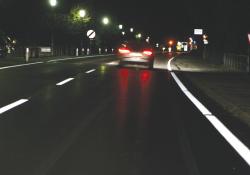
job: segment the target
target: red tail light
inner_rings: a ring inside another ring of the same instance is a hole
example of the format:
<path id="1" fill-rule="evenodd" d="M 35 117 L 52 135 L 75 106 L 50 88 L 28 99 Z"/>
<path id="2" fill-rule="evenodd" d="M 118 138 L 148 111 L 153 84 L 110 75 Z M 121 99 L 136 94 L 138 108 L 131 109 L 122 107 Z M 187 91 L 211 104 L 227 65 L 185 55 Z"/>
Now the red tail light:
<path id="1" fill-rule="evenodd" d="M 130 50 L 126 48 L 120 48 L 119 51 L 120 54 L 126 54 L 130 53 Z"/>
<path id="2" fill-rule="evenodd" d="M 143 54 L 148 55 L 146 56 L 150 56 L 154 53 L 153 52 L 149 50 L 145 50 L 144 52 L 143 50 Z"/>

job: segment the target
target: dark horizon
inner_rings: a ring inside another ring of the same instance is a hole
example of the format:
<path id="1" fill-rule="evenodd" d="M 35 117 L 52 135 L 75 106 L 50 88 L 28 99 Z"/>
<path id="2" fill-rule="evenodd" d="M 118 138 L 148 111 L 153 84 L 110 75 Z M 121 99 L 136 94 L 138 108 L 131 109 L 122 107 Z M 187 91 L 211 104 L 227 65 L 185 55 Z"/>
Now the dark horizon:
<path id="1" fill-rule="evenodd" d="M 61 0 L 56 10 L 57 13 L 68 13 L 71 8 L 78 4 L 82 4 L 86 6 L 90 13 L 98 16 L 105 15 L 109 15 L 114 25 L 121 23 L 128 27 L 133 27 L 137 30 L 151 36 L 156 41 L 160 41 L 162 42 L 169 38 L 174 38 L 180 40 L 184 40 L 193 34 L 193 28 L 202 28 L 209 36 L 212 42 L 216 40 L 221 40 L 222 43 L 232 42 L 234 48 L 241 44 L 241 49 L 246 44 L 247 40 L 246 34 L 250 31 L 250 23 L 248 19 L 250 8 L 250 2 L 237 2 L 221 0 L 222 1 L 204 1 L 202 2 L 197 0 L 185 1 L 161 1 L 157 0 L 152 2 L 139 0 L 137 1 L 127 0 L 123 2 L 112 0 L 103 1 L 93 0 L 81 1 L 83 0 Z M 5 33 L 16 35 L 23 39 L 29 36 L 35 36 L 36 40 L 47 38 L 49 31 L 43 26 L 43 22 L 41 22 L 45 15 L 51 13 L 51 10 L 47 0 L 40 0 L 36 1 L 30 0 L 21 1 L 15 0 L 1 0 L 0 3 L 0 18 L 2 22 L 0 29 L 4 30 Z"/>

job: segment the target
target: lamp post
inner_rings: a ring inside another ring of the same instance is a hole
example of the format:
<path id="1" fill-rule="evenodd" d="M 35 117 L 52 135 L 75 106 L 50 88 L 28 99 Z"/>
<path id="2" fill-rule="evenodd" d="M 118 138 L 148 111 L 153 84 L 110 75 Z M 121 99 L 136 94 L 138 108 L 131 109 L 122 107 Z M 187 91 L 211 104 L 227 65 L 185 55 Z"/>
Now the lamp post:
<path id="1" fill-rule="evenodd" d="M 82 19 L 84 19 L 87 15 L 87 11 L 84 9 L 80 9 L 78 12 L 78 16 Z M 83 41 L 84 43 L 83 39 L 84 40 L 81 36 L 80 39 L 80 46 L 81 44 L 80 48 L 81 46 L 80 52 L 82 56 L 83 53 Z"/>
<path id="2" fill-rule="evenodd" d="M 51 51 L 53 57 L 54 55 L 54 25 L 52 24 L 51 39 Z M 53 9 L 58 5 L 58 1 L 56 0 L 49 0 L 50 7 L 51 6 Z M 55 19 L 55 15 L 53 10 L 53 21 Z"/>

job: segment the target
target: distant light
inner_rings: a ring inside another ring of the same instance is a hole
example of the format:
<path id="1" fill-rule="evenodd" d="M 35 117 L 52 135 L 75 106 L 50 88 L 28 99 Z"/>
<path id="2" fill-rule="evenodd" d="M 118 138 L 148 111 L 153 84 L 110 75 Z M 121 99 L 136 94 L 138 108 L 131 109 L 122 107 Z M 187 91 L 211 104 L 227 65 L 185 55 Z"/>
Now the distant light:
<path id="1" fill-rule="evenodd" d="M 156 43 L 156 47 L 158 48 L 159 47 L 159 43 Z"/>
<path id="2" fill-rule="evenodd" d="M 102 21 L 104 25 L 108 25 L 110 22 L 108 17 L 104 17 Z"/>
<path id="3" fill-rule="evenodd" d="M 139 32 L 136 36 L 136 38 L 140 38 L 138 39 L 142 38 L 142 34 L 140 33 Z"/>
<path id="4" fill-rule="evenodd" d="M 203 41 L 205 45 L 208 45 L 209 43 L 207 39 L 204 39 Z"/>
<path id="5" fill-rule="evenodd" d="M 164 51 L 167 49 L 164 47 L 161 49 Z"/>
<path id="6" fill-rule="evenodd" d="M 132 28 L 130 28 L 130 32 L 134 32 L 134 29 Z"/>
<path id="7" fill-rule="evenodd" d="M 82 19 L 83 18 L 86 16 L 86 11 L 82 9 L 80 10 L 79 11 L 79 15 Z"/>
<path id="8" fill-rule="evenodd" d="M 172 46 L 174 42 L 171 40 L 167 43 L 171 46 Z"/>
<path id="9" fill-rule="evenodd" d="M 123 25 L 121 23 L 119 26 L 120 31 L 121 30 L 123 29 Z"/>
<path id="10" fill-rule="evenodd" d="M 203 39 L 207 39 L 208 37 L 208 36 L 204 34 L 203 37 Z"/>
<path id="11" fill-rule="evenodd" d="M 50 5 L 53 7 L 57 6 L 57 0 L 49 0 Z"/>
<path id="12" fill-rule="evenodd" d="M 170 46 L 168 49 L 169 54 L 171 51 L 172 53 L 172 48 Z"/>
<path id="13" fill-rule="evenodd" d="M 123 31 L 122 34 L 123 35 L 127 34 Z"/>

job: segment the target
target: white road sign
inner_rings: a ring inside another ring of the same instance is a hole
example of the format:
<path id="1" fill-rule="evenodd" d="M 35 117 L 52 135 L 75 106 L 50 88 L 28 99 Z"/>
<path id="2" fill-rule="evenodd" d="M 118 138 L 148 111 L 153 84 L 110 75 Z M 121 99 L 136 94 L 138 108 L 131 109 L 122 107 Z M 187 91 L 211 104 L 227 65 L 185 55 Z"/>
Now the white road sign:
<path id="1" fill-rule="evenodd" d="M 96 32 L 94 30 L 91 30 L 87 31 L 87 37 L 90 39 L 94 39 L 96 36 Z"/>
<path id="2" fill-rule="evenodd" d="M 203 35 L 203 29 L 194 29 L 194 35 Z"/>

